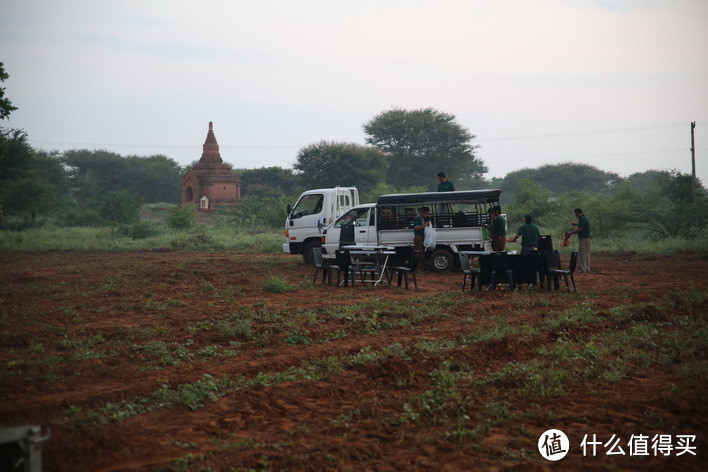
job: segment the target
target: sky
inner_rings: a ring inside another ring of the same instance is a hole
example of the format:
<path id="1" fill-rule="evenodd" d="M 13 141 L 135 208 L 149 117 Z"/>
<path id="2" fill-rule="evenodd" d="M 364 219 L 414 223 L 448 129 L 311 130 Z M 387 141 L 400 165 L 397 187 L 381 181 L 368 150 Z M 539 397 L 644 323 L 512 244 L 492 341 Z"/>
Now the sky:
<path id="1" fill-rule="evenodd" d="M 324 140 L 365 144 L 363 125 L 385 110 L 431 108 L 456 116 L 457 123 L 475 135 L 476 154 L 490 170 L 486 177 L 501 177 L 516 170 L 566 162 L 584 163 L 625 176 L 651 169 L 691 172 L 691 122 L 695 122 L 696 175 L 708 183 L 708 1 L 702 0 L 234 0 L 119 0 L 0 0 L 0 59 L 10 77 L 4 84 L 6 97 L 18 108 L 2 126 L 25 129 L 34 148 L 47 150 L 104 149 L 124 155 L 167 155 L 183 165 L 199 159 L 211 120 L 223 160 L 237 168 L 292 167 L 301 148 Z"/>

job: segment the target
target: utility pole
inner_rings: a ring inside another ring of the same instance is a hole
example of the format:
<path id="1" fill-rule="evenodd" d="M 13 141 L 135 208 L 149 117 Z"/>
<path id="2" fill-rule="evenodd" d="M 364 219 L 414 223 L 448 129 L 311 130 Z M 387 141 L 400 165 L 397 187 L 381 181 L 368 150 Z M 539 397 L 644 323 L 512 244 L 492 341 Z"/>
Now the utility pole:
<path id="1" fill-rule="evenodd" d="M 696 122 L 691 122 L 691 143 L 692 165 L 692 179 L 691 183 L 692 197 L 692 203 L 695 204 L 696 200 L 696 174 L 695 153 L 694 134 L 694 130 L 696 126 Z"/>

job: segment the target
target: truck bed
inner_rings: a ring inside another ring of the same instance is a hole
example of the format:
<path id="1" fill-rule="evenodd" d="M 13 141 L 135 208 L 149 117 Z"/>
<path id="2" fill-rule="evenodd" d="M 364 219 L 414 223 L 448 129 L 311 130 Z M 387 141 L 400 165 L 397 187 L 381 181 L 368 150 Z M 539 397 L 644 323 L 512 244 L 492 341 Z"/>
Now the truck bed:
<path id="1" fill-rule="evenodd" d="M 437 242 L 438 245 L 448 245 L 455 246 L 475 243 L 479 243 L 483 241 L 482 228 L 450 227 L 444 227 L 442 228 L 436 228 Z M 394 229 L 392 230 L 379 230 L 379 244 L 383 245 L 400 246 L 413 245 L 413 229 Z"/>

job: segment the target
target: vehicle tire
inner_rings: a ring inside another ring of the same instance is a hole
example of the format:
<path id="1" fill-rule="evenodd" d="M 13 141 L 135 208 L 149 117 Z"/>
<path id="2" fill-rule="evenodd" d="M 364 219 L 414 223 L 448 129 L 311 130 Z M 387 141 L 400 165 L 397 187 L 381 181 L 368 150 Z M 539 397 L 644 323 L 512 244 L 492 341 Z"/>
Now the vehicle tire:
<path id="1" fill-rule="evenodd" d="M 449 250 L 445 249 L 435 249 L 431 254 L 429 260 L 429 265 L 430 269 L 437 272 L 444 271 L 448 271 L 453 269 L 454 263 L 453 254 Z"/>
<path id="2" fill-rule="evenodd" d="M 321 242 L 312 241 L 307 243 L 303 246 L 302 252 L 304 263 L 307 265 L 314 265 L 313 248 L 317 247 L 321 247 Z"/>

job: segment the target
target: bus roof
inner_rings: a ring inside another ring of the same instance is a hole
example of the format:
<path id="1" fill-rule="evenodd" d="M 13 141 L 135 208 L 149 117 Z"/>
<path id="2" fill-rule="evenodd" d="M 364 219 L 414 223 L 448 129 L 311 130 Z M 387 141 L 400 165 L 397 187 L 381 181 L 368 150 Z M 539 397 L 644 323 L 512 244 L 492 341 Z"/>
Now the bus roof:
<path id="1" fill-rule="evenodd" d="M 497 189 L 488 189 L 484 190 L 453 191 L 447 192 L 433 192 L 402 194 L 389 194 L 378 197 L 377 201 L 377 205 L 383 206 L 387 205 L 430 204 L 438 204 L 469 203 L 475 204 L 494 203 L 498 203 L 501 190 Z"/>

